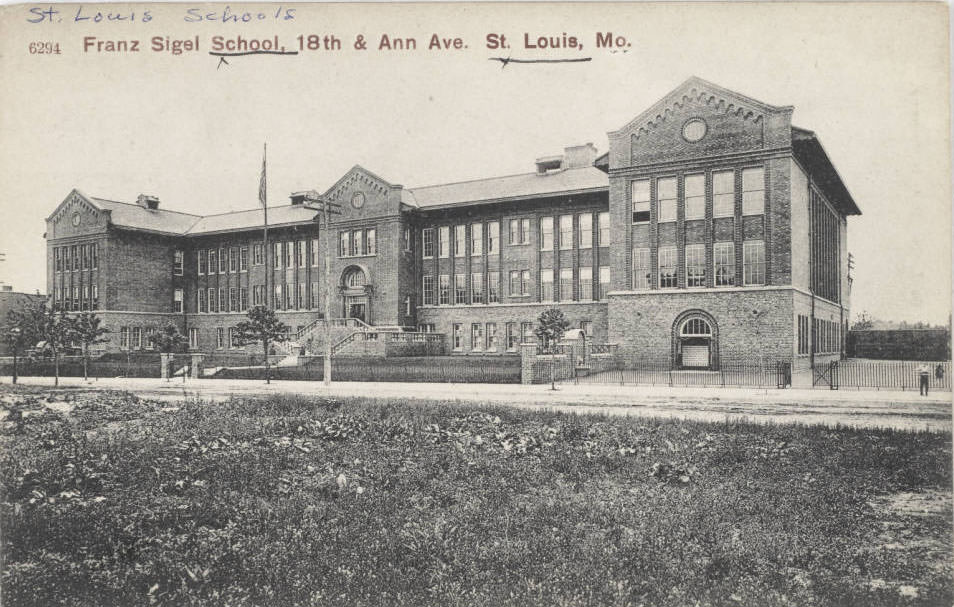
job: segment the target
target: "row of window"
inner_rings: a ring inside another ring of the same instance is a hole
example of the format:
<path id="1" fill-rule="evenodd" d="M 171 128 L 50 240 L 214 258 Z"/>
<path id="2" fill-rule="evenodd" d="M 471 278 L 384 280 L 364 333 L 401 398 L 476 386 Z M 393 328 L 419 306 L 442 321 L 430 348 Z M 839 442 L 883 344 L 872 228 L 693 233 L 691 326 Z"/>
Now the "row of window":
<path id="1" fill-rule="evenodd" d="M 250 250 L 248 246 L 232 247 L 227 248 L 223 247 L 197 251 L 197 270 L 199 275 L 247 272 L 250 262 L 252 266 L 265 264 L 265 254 L 264 243 L 254 243 L 251 247 L 251 260 L 249 256 Z M 272 243 L 272 269 L 292 268 L 296 267 L 303 268 L 309 265 L 316 268 L 319 264 L 319 245 L 317 237 L 309 240 L 301 240 Z M 183 251 L 175 251 L 173 270 L 174 275 L 182 275 L 182 267 Z"/>
<path id="2" fill-rule="evenodd" d="M 98 309 L 99 305 L 98 289 L 98 285 L 94 284 L 90 285 L 66 287 L 55 286 L 53 294 L 53 308 L 59 310 L 72 311 L 93 310 Z"/>
<path id="3" fill-rule="evenodd" d="M 470 344 L 465 344 L 464 323 L 453 323 L 451 337 L 453 350 L 459 352 L 465 350 L 465 345 L 469 345 L 469 350 L 476 352 L 497 352 L 499 347 L 499 340 L 497 323 L 490 322 L 486 323 L 470 323 Z M 521 342 L 536 342 L 533 322 L 506 322 L 504 328 L 504 344 L 507 352 L 516 352 Z M 580 327 L 587 336 L 592 334 L 592 321 L 581 321 Z M 420 331 L 434 331 L 433 325 L 422 325 Z"/>
<path id="4" fill-rule="evenodd" d="M 743 241 L 743 267 L 742 285 L 747 286 L 765 285 L 766 281 L 766 266 L 764 240 Z M 713 246 L 713 257 L 712 262 L 713 280 L 712 284 L 716 287 L 732 286 L 737 284 L 735 258 L 735 246 L 733 242 L 715 242 Z M 690 288 L 706 287 L 709 267 L 706 261 L 706 245 L 702 244 L 685 245 L 685 285 Z M 663 246 L 658 248 L 657 265 L 655 272 L 657 276 L 657 289 L 678 288 L 678 252 L 676 246 Z M 645 290 L 653 288 L 652 281 L 654 271 L 649 248 L 638 248 L 633 250 L 633 290 Z"/>
<path id="5" fill-rule="evenodd" d="M 200 289 L 196 292 L 198 313 L 246 312 L 249 307 L 249 290 L 245 287 L 232 287 L 228 288 L 217 288 Z M 273 290 L 271 304 L 275 310 L 319 309 L 319 282 L 310 283 L 310 297 L 307 283 L 275 284 Z M 251 290 L 251 306 L 268 305 L 266 289 L 265 285 L 252 285 Z M 173 311 L 181 312 L 181 306 Z"/>
<path id="6" fill-rule="evenodd" d="M 475 272 L 470 274 L 469 288 L 466 274 L 453 274 L 453 291 L 451 291 L 451 275 L 445 274 L 438 275 L 436 285 L 434 275 L 422 276 L 422 305 L 458 305 L 496 303 L 500 303 L 500 273 L 496 271 L 487 272 L 486 297 L 484 291 L 484 272 Z M 591 301 L 594 297 L 593 286 L 593 267 L 580 267 L 575 274 L 572 268 L 561 268 L 555 292 L 554 273 L 552 268 L 540 270 L 538 275 L 540 301 Z M 531 271 L 527 269 L 509 271 L 509 297 L 530 297 L 532 289 Z M 595 295 L 596 299 L 604 299 L 609 290 L 610 276 L 610 267 L 604 266 L 598 269 L 598 289 Z"/>
<path id="7" fill-rule="evenodd" d="M 841 351 L 842 330 L 840 323 L 816 318 L 812 324 L 812 333 L 809 335 L 809 317 L 805 315 L 797 315 L 797 353 L 801 355 L 808 355 L 810 350 L 814 353 L 837 353 Z"/>
<path id="8" fill-rule="evenodd" d="M 631 181 L 632 223 L 648 223 L 651 219 L 653 207 L 656 212 L 656 220 L 660 223 L 677 221 L 680 204 L 679 189 L 679 179 L 683 182 L 681 206 L 686 220 L 706 219 L 707 181 L 708 177 L 704 172 L 681 177 L 673 176 L 639 179 Z M 712 217 L 734 217 L 736 201 L 736 170 L 715 171 L 711 174 L 712 208 Z M 765 197 L 765 183 L 764 168 L 746 168 L 741 171 L 741 191 L 742 215 L 759 215 L 764 213 Z"/>
<path id="9" fill-rule="evenodd" d="M 363 229 L 339 232 L 339 238 L 338 257 L 371 256 L 376 255 L 376 228 Z"/>
<path id="10" fill-rule="evenodd" d="M 54 267 L 55 272 L 57 272 L 98 269 L 98 243 L 83 244 L 57 247 L 53 247 Z"/>
<path id="11" fill-rule="evenodd" d="M 486 225 L 486 255 L 495 255 L 500 253 L 500 221 L 491 221 L 484 223 L 460 224 L 453 226 L 453 238 L 451 238 L 451 226 L 442 226 L 435 228 L 423 228 L 422 233 L 422 256 L 426 259 L 449 257 L 453 247 L 453 257 L 478 256 L 484 255 L 484 234 Z M 593 213 L 558 215 L 558 246 L 560 250 L 570 250 L 574 248 L 588 249 L 593 247 Z M 512 218 L 508 221 L 508 244 L 514 246 L 530 244 L 531 232 L 531 218 Z M 540 250 L 553 250 L 555 245 L 554 216 L 538 218 Z M 610 246 L 609 213 L 603 212 L 598 214 L 598 246 Z"/>

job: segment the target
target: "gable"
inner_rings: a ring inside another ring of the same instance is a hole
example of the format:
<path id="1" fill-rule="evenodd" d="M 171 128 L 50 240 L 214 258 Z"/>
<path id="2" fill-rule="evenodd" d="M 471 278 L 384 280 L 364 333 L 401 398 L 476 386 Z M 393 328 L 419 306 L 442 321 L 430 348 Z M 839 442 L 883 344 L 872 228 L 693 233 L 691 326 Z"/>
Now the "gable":
<path id="1" fill-rule="evenodd" d="M 724 154 L 771 149 L 790 145 L 791 135 L 790 119 L 792 108 L 771 106 L 696 78 L 691 78 L 618 131 L 610 133 L 610 168 L 651 164 Z M 693 124 L 695 132 L 685 130 L 688 124 Z"/>
<path id="2" fill-rule="evenodd" d="M 74 189 L 47 219 L 47 232 L 46 236 L 48 240 L 100 234 L 105 231 L 109 220 L 109 212 L 100 209 L 86 196 Z"/>
<path id="3" fill-rule="evenodd" d="M 359 166 L 355 166 L 326 192 L 322 198 L 339 206 L 340 215 L 333 221 L 345 221 L 399 214 L 399 209 L 402 186 L 391 184 L 374 174 Z"/>

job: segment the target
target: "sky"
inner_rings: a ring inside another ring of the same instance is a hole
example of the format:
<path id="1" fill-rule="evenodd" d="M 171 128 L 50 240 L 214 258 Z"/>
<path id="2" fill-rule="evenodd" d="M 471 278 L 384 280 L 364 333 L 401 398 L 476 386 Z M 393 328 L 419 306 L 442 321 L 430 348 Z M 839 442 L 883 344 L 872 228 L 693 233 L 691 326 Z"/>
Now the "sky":
<path id="1" fill-rule="evenodd" d="M 848 219 L 848 247 L 855 259 L 852 311 L 884 319 L 946 323 L 951 309 L 951 191 L 948 8 L 942 3 L 534 4 L 319 5 L 231 4 L 232 14 L 247 10 L 266 16 L 249 23 L 222 23 L 223 5 L 55 5 L 55 18 L 32 24 L 49 4 L 0 6 L 0 212 L 1 281 L 23 291 L 45 290 L 44 220 L 73 188 L 97 197 L 133 202 L 140 192 L 159 196 L 163 207 L 204 215 L 255 206 L 264 142 L 268 142 L 269 204 L 286 204 L 291 191 L 328 188 L 356 163 L 392 182 L 410 187 L 534 171 L 534 158 L 561 153 L 565 146 L 591 142 L 605 152 L 608 132 L 619 128 L 693 74 L 772 105 L 793 105 L 793 124 L 816 132 L 864 215 Z M 278 38 L 289 50 L 312 34 L 340 37 L 343 50 L 306 50 L 295 56 L 229 57 L 227 66 L 208 54 L 213 37 Z M 149 50 L 152 36 L 200 40 L 200 50 L 177 55 Z M 140 39 L 139 53 L 84 52 L 84 36 L 100 41 Z M 524 36 L 564 38 L 576 36 L 584 48 L 524 48 Z M 488 59 L 502 56 L 531 59 L 592 58 L 589 62 L 506 65 Z M 415 51 L 377 50 L 381 34 L 418 40 Z M 629 45 L 614 51 L 594 48 L 597 31 L 625 37 Z M 461 50 L 427 50 L 430 35 L 463 41 Z M 60 43 L 60 55 L 29 53 L 30 42 Z M 82 18 L 103 10 L 127 17 L 124 21 L 75 20 L 78 9 Z M 506 34 L 510 49 L 486 49 L 487 34 Z M 358 34 L 368 41 L 368 50 L 353 49 Z"/>

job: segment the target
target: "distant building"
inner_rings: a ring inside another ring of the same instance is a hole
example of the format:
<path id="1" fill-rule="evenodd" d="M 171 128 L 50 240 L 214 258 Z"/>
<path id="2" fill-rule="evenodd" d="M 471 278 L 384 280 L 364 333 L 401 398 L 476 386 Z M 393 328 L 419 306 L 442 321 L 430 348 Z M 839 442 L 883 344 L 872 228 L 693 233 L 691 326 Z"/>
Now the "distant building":
<path id="1" fill-rule="evenodd" d="M 772 106 L 693 77 L 609 136 L 609 151 L 601 156 L 592 144 L 567 147 L 563 154 L 536 159 L 534 171 L 517 175 L 406 189 L 356 165 L 320 196 L 342 207 L 328 227 L 299 193 L 286 205 L 269 208 L 269 247 L 264 248 L 262 209 L 204 216 L 164 209 L 157 198 L 143 195 L 134 204 L 70 193 L 47 220 L 48 287 L 57 305 L 69 310 L 98 309 L 111 329 L 112 348 L 143 348 L 145 333 L 171 321 L 178 324 L 198 351 L 231 348 L 230 331 L 250 305 L 269 304 L 296 331 L 323 317 L 357 319 L 372 326 L 400 326 L 444 334 L 449 353 L 507 353 L 531 337 L 535 319 L 543 309 L 556 305 L 593 340 L 616 343 L 625 357 L 669 361 L 676 367 L 718 369 L 723 362 L 793 360 L 798 367 L 843 355 L 848 315 L 847 216 L 861 214 L 814 132 L 791 125 L 792 106 Z M 325 311 L 324 239 L 331 239 L 332 306 Z"/>
<path id="2" fill-rule="evenodd" d="M 8 315 L 10 311 L 36 305 L 47 299 L 46 296 L 38 293 L 31 294 L 22 292 L 14 292 L 12 285 L 0 285 L 0 326 L 6 323 Z M 4 340 L 0 340 L 0 356 L 8 356 L 12 355 L 7 345 Z"/>

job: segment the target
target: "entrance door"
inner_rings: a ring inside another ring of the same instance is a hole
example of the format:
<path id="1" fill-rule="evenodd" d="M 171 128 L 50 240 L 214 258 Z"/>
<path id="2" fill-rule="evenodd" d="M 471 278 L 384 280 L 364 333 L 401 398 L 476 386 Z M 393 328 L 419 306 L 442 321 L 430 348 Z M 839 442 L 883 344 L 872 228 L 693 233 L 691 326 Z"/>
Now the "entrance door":
<path id="1" fill-rule="evenodd" d="M 350 303 L 348 311 L 348 317 L 357 319 L 363 322 L 367 322 L 366 315 L 366 304 L 362 303 Z"/>
<path id="2" fill-rule="evenodd" d="M 709 368 L 709 347 L 707 343 L 706 345 L 683 345 L 683 351 L 682 358 L 683 366 L 687 368 Z"/>

